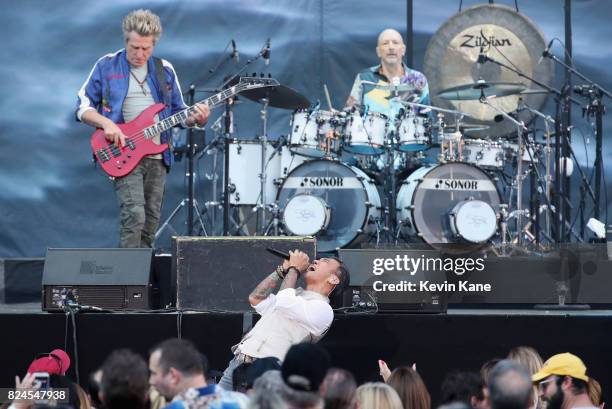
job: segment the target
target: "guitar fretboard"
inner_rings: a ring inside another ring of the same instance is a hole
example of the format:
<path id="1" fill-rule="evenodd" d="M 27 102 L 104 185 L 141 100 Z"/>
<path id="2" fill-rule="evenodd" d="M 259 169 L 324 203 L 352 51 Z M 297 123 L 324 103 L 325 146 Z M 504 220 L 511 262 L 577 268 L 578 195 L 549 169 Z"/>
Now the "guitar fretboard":
<path id="1" fill-rule="evenodd" d="M 144 129 L 143 130 L 145 138 L 150 139 L 184 122 L 193 113 L 197 112 L 195 104 L 179 112 Z M 267 85 L 244 83 L 246 84 L 238 84 L 228 88 L 208 98 L 197 103 L 206 103 L 210 108 L 241 92 L 250 88 L 260 88 Z"/>

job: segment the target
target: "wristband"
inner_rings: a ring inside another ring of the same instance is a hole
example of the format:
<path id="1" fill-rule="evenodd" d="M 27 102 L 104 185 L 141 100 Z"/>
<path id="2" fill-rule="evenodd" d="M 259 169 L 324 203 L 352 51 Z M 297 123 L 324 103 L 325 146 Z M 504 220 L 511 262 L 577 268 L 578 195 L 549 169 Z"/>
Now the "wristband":
<path id="1" fill-rule="evenodd" d="M 285 275 L 291 270 L 292 270 L 292 269 L 296 271 L 298 278 L 301 274 L 301 273 L 298 268 L 294 266 L 290 266 L 290 268 L 289 266 Z"/>

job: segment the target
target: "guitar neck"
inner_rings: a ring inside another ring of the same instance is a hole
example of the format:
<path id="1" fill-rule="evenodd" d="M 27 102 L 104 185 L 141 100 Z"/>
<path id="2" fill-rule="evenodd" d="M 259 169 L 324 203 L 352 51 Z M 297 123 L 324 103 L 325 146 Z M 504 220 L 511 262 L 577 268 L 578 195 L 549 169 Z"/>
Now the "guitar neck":
<path id="1" fill-rule="evenodd" d="M 184 122 L 191 114 L 196 112 L 195 105 L 203 103 L 212 108 L 213 106 L 217 105 L 244 90 L 249 88 L 248 84 L 241 84 L 239 83 L 197 103 L 165 119 L 158 122 L 151 126 L 146 128 L 143 130 L 145 137 L 149 139 L 162 133 L 167 130 L 172 128 Z"/>

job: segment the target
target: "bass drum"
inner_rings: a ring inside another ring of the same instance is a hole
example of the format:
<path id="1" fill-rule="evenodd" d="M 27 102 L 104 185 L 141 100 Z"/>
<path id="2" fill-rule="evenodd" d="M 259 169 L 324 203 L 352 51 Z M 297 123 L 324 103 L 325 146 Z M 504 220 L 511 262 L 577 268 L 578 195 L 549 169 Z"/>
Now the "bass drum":
<path id="1" fill-rule="evenodd" d="M 397 201 L 398 216 L 403 228 L 407 230 L 408 234 L 417 235 L 429 244 L 453 243 L 473 245 L 484 244 L 492 238 L 497 231 L 497 221 L 496 212 L 501 202 L 500 195 L 495 184 L 488 174 L 476 167 L 468 164 L 457 162 L 419 168 L 406 179 L 399 190 Z"/>
<path id="2" fill-rule="evenodd" d="M 279 190 L 277 201 L 283 212 L 282 219 L 288 234 L 317 236 L 317 252 L 329 252 L 355 243 L 367 235 L 376 233 L 376 225 L 381 215 L 380 197 L 372 179 L 359 169 L 333 160 L 313 160 L 302 164 L 293 170 L 284 181 Z"/>

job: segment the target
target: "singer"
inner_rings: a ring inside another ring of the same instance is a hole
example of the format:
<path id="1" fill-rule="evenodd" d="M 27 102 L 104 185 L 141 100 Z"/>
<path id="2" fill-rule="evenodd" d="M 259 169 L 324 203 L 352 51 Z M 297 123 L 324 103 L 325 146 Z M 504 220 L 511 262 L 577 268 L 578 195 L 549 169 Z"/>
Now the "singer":
<path id="1" fill-rule="evenodd" d="M 289 252 L 290 258 L 259 283 L 249 296 L 249 301 L 261 318 L 257 323 L 232 350 L 234 356 L 219 383 L 223 389 L 232 390 L 233 370 L 243 363 L 250 363 L 259 358 L 273 356 L 282 361 L 291 345 L 306 341 L 317 342 L 327 332 L 333 320 L 333 311 L 329 304 L 329 298 L 332 293 L 341 293 L 349 281 L 349 274 L 342 262 L 335 258 L 322 258 L 310 263 L 308 255 L 301 251 L 296 250 Z M 297 279 L 303 275 L 306 289 L 296 288 Z M 271 293 L 279 287 L 277 294 Z"/>

